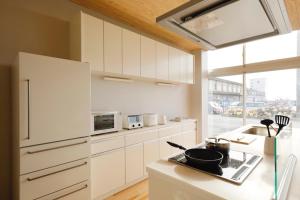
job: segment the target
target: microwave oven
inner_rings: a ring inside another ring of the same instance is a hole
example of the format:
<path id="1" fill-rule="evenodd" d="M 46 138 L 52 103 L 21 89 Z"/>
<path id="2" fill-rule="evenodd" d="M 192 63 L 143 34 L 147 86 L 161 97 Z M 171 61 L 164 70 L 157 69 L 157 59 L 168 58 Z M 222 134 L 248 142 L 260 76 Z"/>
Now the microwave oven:
<path id="1" fill-rule="evenodd" d="M 91 128 L 92 130 L 91 135 L 103 134 L 105 133 L 116 132 L 122 129 L 122 125 L 120 125 L 120 120 L 122 119 L 121 114 L 122 113 L 115 111 L 111 111 L 113 112 L 93 112 L 91 122 L 92 120 Z"/>

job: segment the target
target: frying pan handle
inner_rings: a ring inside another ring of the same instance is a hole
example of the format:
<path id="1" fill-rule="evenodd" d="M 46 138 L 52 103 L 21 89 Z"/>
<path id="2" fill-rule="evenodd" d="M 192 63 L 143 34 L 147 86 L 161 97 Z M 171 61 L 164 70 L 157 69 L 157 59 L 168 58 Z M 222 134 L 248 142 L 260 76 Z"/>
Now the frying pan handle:
<path id="1" fill-rule="evenodd" d="M 186 148 L 180 145 L 167 141 L 167 142 L 170 146 L 184 150 L 186 150 Z"/>

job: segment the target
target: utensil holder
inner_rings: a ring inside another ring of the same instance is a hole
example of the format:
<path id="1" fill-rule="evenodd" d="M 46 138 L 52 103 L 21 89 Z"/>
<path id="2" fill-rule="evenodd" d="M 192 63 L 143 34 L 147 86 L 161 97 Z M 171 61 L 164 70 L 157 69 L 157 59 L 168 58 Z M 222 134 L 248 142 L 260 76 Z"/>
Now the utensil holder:
<path id="1" fill-rule="evenodd" d="M 264 146 L 264 153 L 270 155 L 274 155 L 275 147 L 276 138 L 274 137 L 265 137 Z"/>

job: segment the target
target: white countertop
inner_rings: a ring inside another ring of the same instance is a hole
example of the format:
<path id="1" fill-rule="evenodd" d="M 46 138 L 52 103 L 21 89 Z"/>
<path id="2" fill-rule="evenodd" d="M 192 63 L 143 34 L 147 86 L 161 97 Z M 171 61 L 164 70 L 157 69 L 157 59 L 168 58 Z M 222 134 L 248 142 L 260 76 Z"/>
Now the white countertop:
<path id="1" fill-rule="evenodd" d="M 264 137 L 258 135 L 255 141 L 248 145 L 232 143 L 231 148 L 235 150 L 244 151 L 253 153 L 263 155 L 263 159 L 254 170 L 247 178 L 242 185 L 236 185 L 210 175 L 193 170 L 167 161 L 168 160 L 163 160 L 150 164 L 147 169 L 149 173 L 149 175 L 158 176 L 177 182 L 183 186 L 188 187 L 196 192 L 204 192 L 216 196 L 220 199 L 242 199 L 261 200 L 271 199 L 274 191 L 274 169 L 273 156 L 268 156 L 263 154 Z M 294 177 L 292 181 L 290 189 L 289 200 L 300 199 L 300 192 L 298 188 L 300 181 L 300 168 L 298 162 L 294 172 Z M 297 157 L 300 158 L 300 152 L 295 150 L 300 143 L 300 133 L 299 129 L 293 129 L 293 140 L 295 144 L 293 144 L 294 152 Z"/>
<path id="2" fill-rule="evenodd" d="M 196 119 L 184 119 L 180 122 L 170 121 L 168 121 L 168 123 L 164 125 L 160 125 L 148 127 L 139 128 L 135 129 L 128 130 L 124 129 L 120 131 L 111 133 L 95 135 L 92 135 L 91 140 L 92 141 L 98 140 L 105 139 L 118 136 L 123 136 L 129 134 L 134 134 L 134 133 L 146 131 L 151 130 L 158 129 L 170 126 L 180 125 L 183 123 L 196 122 Z"/>

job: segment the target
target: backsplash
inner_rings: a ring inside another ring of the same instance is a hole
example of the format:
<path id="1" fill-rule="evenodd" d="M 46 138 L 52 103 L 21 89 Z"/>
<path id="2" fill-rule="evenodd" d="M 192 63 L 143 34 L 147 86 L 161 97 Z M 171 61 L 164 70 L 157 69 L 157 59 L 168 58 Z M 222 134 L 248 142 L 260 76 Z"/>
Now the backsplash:
<path id="1" fill-rule="evenodd" d="M 166 114 L 170 118 L 177 116 L 189 117 L 190 115 L 189 111 L 190 101 L 190 89 L 188 85 L 168 86 L 159 86 L 152 82 L 146 82 L 136 81 L 132 83 L 127 83 L 110 81 L 106 81 L 99 76 L 94 75 L 92 78 L 91 90 L 92 96 L 92 110 L 103 110 L 120 111 L 123 113 L 147 113 L 152 112 L 160 114 Z"/>

